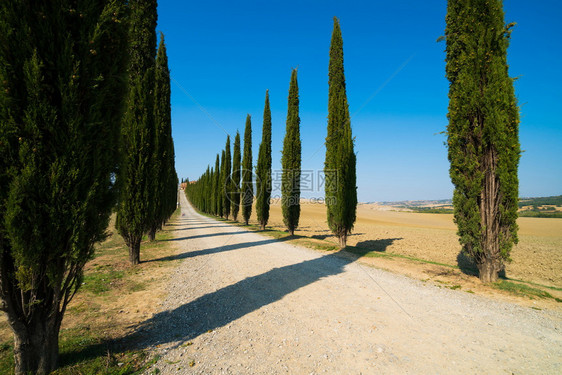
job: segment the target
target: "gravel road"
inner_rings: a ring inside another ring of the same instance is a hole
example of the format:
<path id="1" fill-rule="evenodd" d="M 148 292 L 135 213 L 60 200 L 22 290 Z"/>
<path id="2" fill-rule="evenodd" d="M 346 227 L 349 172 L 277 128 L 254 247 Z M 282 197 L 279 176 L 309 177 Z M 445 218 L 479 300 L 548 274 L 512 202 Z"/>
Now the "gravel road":
<path id="1" fill-rule="evenodd" d="M 460 291 L 441 288 L 360 264 L 332 253 L 323 253 L 285 243 L 197 214 L 181 193 L 182 215 L 176 223 L 176 240 L 180 250 L 176 258 L 185 259 L 171 275 L 168 291 L 157 314 L 137 328 L 137 334 L 143 345 L 162 357 L 146 373 L 153 373 L 157 367 L 162 374 L 449 374 L 562 374 L 562 312 L 538 310 L 495 301 Z"/>

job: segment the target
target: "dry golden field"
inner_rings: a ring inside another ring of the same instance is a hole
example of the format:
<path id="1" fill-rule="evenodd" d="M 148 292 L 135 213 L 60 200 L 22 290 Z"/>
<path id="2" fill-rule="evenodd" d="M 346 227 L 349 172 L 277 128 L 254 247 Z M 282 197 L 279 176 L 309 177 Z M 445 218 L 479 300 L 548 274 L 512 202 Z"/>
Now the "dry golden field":
<path id="1" fill-rule="evenodd" d="M 450 265 L 458 265 L 458 257 L 460 250 L 452 214 L 437 214 L 402 212 L 384 210 L 379 206 L 371 204 L 359 204 L 357 214 L 357 219 L 353 233 L 348 242 L 349 245 L 366 248 L 382 252 L 398 254 Z M 506 276 L 513 279 L 518 279 L 558 288 L 562 287 L 562 219 L 546 218 L 519 218 L 519 244 L 512 250 L 512 262 L 506 266 Z M 324 204 L 314 203 L 302 203 L 301 208 L 300 224 L 296 234 L 325 240 L 337 244 L 326 223 L 326 210 Z M 274 202 L 271 207 L 269 226 L 275 229 L 283 229 L 283 223 L 280 202 Z M 255 222 L 256 218 L 254 211 L 251 222 Z"/>

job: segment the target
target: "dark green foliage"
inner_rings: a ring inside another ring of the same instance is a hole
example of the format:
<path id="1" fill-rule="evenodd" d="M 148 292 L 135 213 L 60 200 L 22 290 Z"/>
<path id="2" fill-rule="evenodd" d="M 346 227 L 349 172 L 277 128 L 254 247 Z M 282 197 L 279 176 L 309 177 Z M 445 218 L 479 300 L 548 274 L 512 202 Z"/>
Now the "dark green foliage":
<path id="1" fill-rule="evenodd" d="M 225 218 L 229 217 L 231 209 L 230 199 L 230 195 L 232 191 L 231 166 L 230 136 L 227 136 L 225 148 L 225 158 L 223 172 L 224 189 L 223 198 L 223 211 Z"/>
<path id="2" fill-rule="evenodd" d="M 154 241 L 155 233 L 171 215 L 176 207 L 177 176 L 175 171 L 174 158 L 174 149 L 171 128 L 170 80 L 164 35 L 162 33 L 156 60 L 154 98 L 154 117 L 155 129 L 153 158 L 152 162 L 154 179 L 152 185 L 152 213 L 150 218 L 149 238 Z"/>
<path id="3" fill-rule="evenodd" d="M 218 216 L 219 214 L 219 208 L 220 192 L 220 157 L 217 153 L 214 170 L 212 170 L 213 181 L 212 184 L 212 209 L 211 214 Z"/>
<path id="4" fill-rule="evenodd" d="M 455 219 L 463 251 L 473 259 L 479 268 L 480 279 L 485 282 L 495 281 L 505 261 L 509 260 L 509 254 L 513 244 L 517 243 L 518 167 L 520 148 L 518 137 L 519 116 L 512 80 L 508 75 L 507 56 L 511 25 L 505 25 L 501 0 L 449 0 L 448 6 L 446 34 L 447 56 L 446 74 L 450 82 L 448 120 L 448 157 L 451 164 L 450 175 L 455 188 L 453 199 Z"/>
<path id="5" fill-rule="evenodd" d="M 257 217 L 260 227 L 264 230 L 269 218 L 270 200 L 272 186 L 271 177 L 271 166 L 272 162 L 271 151 L 271 129 L 272 131 L 271 114 L 269 100 L 269 94 L 266 90 L 266 95 L 264 111 L 264 117 L 262 135 L 262 141 L 260 145 L 259 150 L 256 172 L 256 209 Z"/>
<path id="6" fill-rule="evenodd" d="M 225 189 L 225 175 L 224 177 L 225 169 L 225 150 L 222 150 L 220 161 L 219 174 L 218 178 L 217 199 L 217 216 L 223 217 L 224 215 L 223 205 L 224 201 L 224 196 L 226 192 Z"/>
<path id="7" fill-rule="evenodd" d="M 198 180 L 193 183 L 188 183 L 186 187 L 186 195 L 190 200 L 192 204 L 200 210 L 205 213 L 211 213 L 212 181 L 212 171 L 208 165 L 206 172 Z"/>
<path id="8" fill-rule="evenodd" d="M 154 84 L 156 39 L 155 30 L 157 19 L 155 0 L 132 0 L 128 2 L 130 7 L 129 48 L 130 61 L 129 70 L 129 93 L 126 112 L 122 126 L 122 153 L 123 157 L 122 166 L 119 176 L 120 198 L 117 216 L 116 227 L 129 248 L 130 263 L 137 265 L 140 261 L 140 243 L 143 235 L 150 227 L 154 189 L 151 184 L 155 183 L 153 164 L 154 138 Z"/>
<path id="9" fill-rule="evenodd" d="M 327 219 L 330 229 L 339 239 L 341 248 L 346 246 L 347 236 L 351 233 L 356 217 L 357 198 L 356 177 L 356 156 L 354 152 L 354 140 L 352 136 L 344 72 L 343 49 L 343 42 L 338 19 L 334 17 L 334 28 L 332 36 L 330 51 L 329 74 L 328 132 L 326 140 L 325 181 L 325 197 L 327 209 Z"/>
<path id="10" fill-rule="evenodd" d="M 288 108 L 286 126 L 286 131 L 283 145 L 282 158 L 282 198 L 281 203 L 284 222 L 290 234 L 293 235 L 296 228 L 298 227 L 300 215 L 300 186 L 301 164 L 301 149 L 300 128 L 299 105 L 299 96 L 297 76 L 297 70 L 293 69 L 291 77 L 288 100 Z"/>
<path id="11" fill-rule="evenodd" d="M 84 264 L 92 257 L 95 243 L 104 239 L 110 212 L 115 203 L 116 190 L 113 177 L 117 170 L 120 123 L 126 90 L 126 30 L 124 19 L 125 1 L 60 1 L 35 2 L 23 1 L 0 1 L 0 308 L 6 313 L 15 337 L 15 373 L 47 374 L 56 368 L 58 354 L 58 335 L 65 308 L 81 284 Z"/>
<path id="12" fill-rule="evenodd" d="M 241 195 L 242 215 L 245 223 L 247 226 L 251 215 L 253 199 L 253 188 L 252 181 L 253 177 L 252 168 L 252 150 L 251 117 L 248 113 L 246 120 L 244 139 L 244 148 L 242 166 L 242 178 Z"/>
<path id="13" fill-rule="evenodd" d="M 240 198 L 241 200 L 240 191 L 241 167 L 241 144 L 240 135 L 237 130 L 234 143 L 233 156 L 232 183 L 231 200 L 231 204 L 233 219 L 237 221 L 240 205 Z"/>

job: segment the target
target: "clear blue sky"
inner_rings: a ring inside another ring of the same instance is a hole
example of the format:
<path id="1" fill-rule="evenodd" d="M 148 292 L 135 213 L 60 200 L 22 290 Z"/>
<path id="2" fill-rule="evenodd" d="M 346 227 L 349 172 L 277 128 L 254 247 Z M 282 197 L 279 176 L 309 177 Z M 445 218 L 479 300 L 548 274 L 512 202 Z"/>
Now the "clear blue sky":
<path id="1" fill-rule="evenodd" d="M 353 133 L 356 138 L 358 199 L 363 202 L 399 200 L 446 199 L 452 196 L 443 131 L 446 127 L 448 82 L 445 77 L 445 44 L 435 42 L 445 29 L 446 1 L 233 1 L 182 1 L 160 0 L 158 30 L 165 33 L 172 79 L 172 115 L 177 171 L 180 178 L 197 179 L 224 147 L 227 133 L 233 138 L 237 128 L 243 135 L 246 113 L 252 116 L 254 164 L 261 136 L 265 90 L 270 89 L 273 129 L 273 169 L 279 169 L 286 117 L 288 89 L 291 69 L 298 66 L 302 147 L 302 168 L 306 170 L 322 170 L 324 161 L 328 94 L 328 55 L 334 15 L 339 18 L 344 42 L 345 70 Z M 560 72 L 562 57 L 562 34 L 559 23 L 562 6 L 557 0 L 524 1 L 505 0 L 506 22 L 517 22 L 508 54 L 511 76 L 517 77 L 516 92 L 521 108 L 520 138 L 523 151 L 519 171 L 521 196 L 562 195 L 562 80 Z M 321 195 L 322 190 L 303 194 L 308 197 Z"/>

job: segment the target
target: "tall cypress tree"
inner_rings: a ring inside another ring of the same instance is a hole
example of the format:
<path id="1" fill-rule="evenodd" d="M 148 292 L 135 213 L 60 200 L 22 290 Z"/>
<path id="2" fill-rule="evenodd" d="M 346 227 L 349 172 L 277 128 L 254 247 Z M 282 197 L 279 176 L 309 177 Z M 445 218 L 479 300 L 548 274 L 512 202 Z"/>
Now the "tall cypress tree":
<path id="1" fill-rule="evenodd" d="M 169 192 L 170 173 L 174 173 L 174 171 L 169 169 L 169 152 L 170 142 L 168 137 L 171 137 L 170 81 L 167 60 L 166 47 L 164 41 L 164 35 L 161 33 L 159 46 L 156 59 L 155 76 L 154 101 L 154 122 L 155 126 L 154 147 L 152 158 L 153 175 L 152 192 L 152 212 L 149 221 L 149 230 L 148 237 L 152 242 L 155 238 L 155 234 L 167 217 L 169 200 L 167 196 Z"/>
<path id="2" fill-rule="evenodd" d="M 132 264 L 138 264 L 140 260 L 140 244 L 144 233 L 149 230 L 152 213 L 153 191 L 152 185 L 155 181 L 153 168 L 154 108 L 153 92 L 154 88 L 154 72 L 156 44 L 156 37 L 155 30 L 157 19 L 156 6 L 156 0 L 129 0 L 130 16 L 129 41 L 130 45 L 129 52 L 130 63 L 129 72 L 129 95 L 127 105 L 127 111 L 124 117 L 122 133 L 123 164 L 119 175 L 120 185 L 120 200 L 117 212 L 116 227 L 128 246 L 129 252 L 129 258 Z"/>
<path id="3" fill-rule="evenodd" d="M 511 25 L 505 25 L 501 0 L 449 0 L 446 31 L 446 73 L 450 83 L 449 97 L 448 152 L 451 179 L 455 187 L 453 198 L 454 214 L 463 251 L 474 260 L 479 270 L 479 277 L 484 282 L 495 281 L 509 258 L 511 248 L 517 241 L 518 178 L 517 172 L 520 155 L 520 146 L 518 136 L 519 118 L 512 78 L 508 76 L 507 53 Z"/>
<path id="4" fill-rule="evenodd" d="M 212 195 L 213 193 L 212 200 L 212 214 L 219 217 L 219 210 L 220 204 L 219 206 L 220 193 L 219 195 L 220 189 L 220 157 L 217 153 L 213 175 L 213 186 Z"/>
<path id="5" fill-rule="evenodd" d="M 217 191 L 217 206 L 218 216 L 223 217 L 224 215 L 224 211 L 223 206 L 225 190 L 225 150 L 222 150 L 220 162 L 219 177 L 219 183 Z"/>
<path id="6" fill-rule="evenodd" d="M 228 134 L 225 147 L 225 159 L 223 173 L 224 188 L 223 195 L 223 212 L 226 219 L 228 219 L 231 210 L 230 199 L 229 195 L 232 191 L 231 166 L 230 136 Z"/>
<path id="7" fill-rule="evenodd" d="M 15 374 L 47 374 L 56 369 L 59 349 L 58 335 L 65 310 L 81 284 L 84 265 L 93 256 L 95 243 L 104 239 L 110 213 L 116 201 L 113 175 L 118 170 L 119 132 L 126 91 L 126 55 L 125 1 L 98 1 L 89 3 L 87 13 L 70 6 L 70 2 L 53 0 L 48 2 L 0 1 L 0 308 L 6 315 L 14 336 Z"/>
<path id="8" fill-rule="evenodd" d="M 171 110 L 171 93 L 170 76 L 166 46 L 164 42 L 164 36 L 162 36 L 157 56 L 155 98 L 156 103 L 155 108 L 160 108 L 155 113 L 157 123 L 163 123 L 164 146 L 163 167 L 166 170 L 164 190 L 160 193 L 163 195 L 163 205 L 162 222 L 166 222 L 177 208 L 178 198 L 178 178 L 175 167 L 175 154 L 174 143 L 172 135 Z M 189 183 L 187 178 L 185 182 Z"/>
<path id="9" fill-rule="evenodd" d="M 205 182 L 202 188 L 203 188 L 203 193 L 205 204 L 206 209 L 202 212 L 208 213 L 212 213 L 212 201 L 211 197 L 212 191 L 212 180 L 213 172 L 209 165 L 206 174 Z"/>
<path id="10" fill-rule="evenodd" d="M 269 218 L 270 200 L 272 187 L 271 176 L 271 166 L 272 162 L 271 151 L 271 131 L 272 127 L 271 120 L 271 114 L 269 100 L 269 93 L 266 91 L 263 126 L 262 133 L 262 141 L 260 145 L 259 150 L 256 172 L 256 211 L 258 221 L 262 230 L 264 230 Z"/>
<path id="11" fill-rule="evenodd" d="M 284 223 L 288 230 L 290 235 L 294 235 L 294 231 L 298 227 L 300 215 L 300 191 L 301 157 L 300 123 L 299 110 L 299 97 L 297 75 L 297 70 L 293 69 L 291 77 L 288 100 L 288 108 L 286 126 L 286 132 L 283 145 L 282 158 L 282 200 L 281 200 Z"/>
<path id="12" fill-rule="evenodd" d="M 242 166 L 242 177 L 241 196 L 242 214 L 245 224 L 248 225 L 251 214 L 253 201 L 252 168 L 252 150 L 251 117 L 248 113 L 246 120 L 244 136 L 244 148 Z"/>
<path id="13" fill-rule="evenodd" d="M 234 142 L 233 157 L 232 181 L 231 204 L 233 218 L 235 221 L 238 219 L 238 215 L 240 206 L 240 189 L 241 167 L 241 144 L 240 135 L 238 131 L 237 131 Z"/>
<path id="14" fill-rule="evenodd" d="M 347 236 L 351 233 L 356 217 L 357 198 L 356 181 L 356 156 L 354 152 L 354 141 L 352 136 L 344 72 L 343 49 L 343 42 L 338 19 L 334 17 L 334 27 L 331 40 L 329 70 L 329 85 L 328 128 L 326 142 L 325 179 L 325 197 L 327 209 L 327 220 L 330 228 L 339 241 L 342 248 L 346 246 Z"/>
<path id="15" fill-rule="evenodd" d="M 211 166 L 211 171 L 209 185 L 208 201 L 209 203 L 209 214 L 214 215 L 217 205 L 215 201 L 216 193 L 215 195 L 216 188 L 217 190 L 215 175 L 215 169 Z"/>

